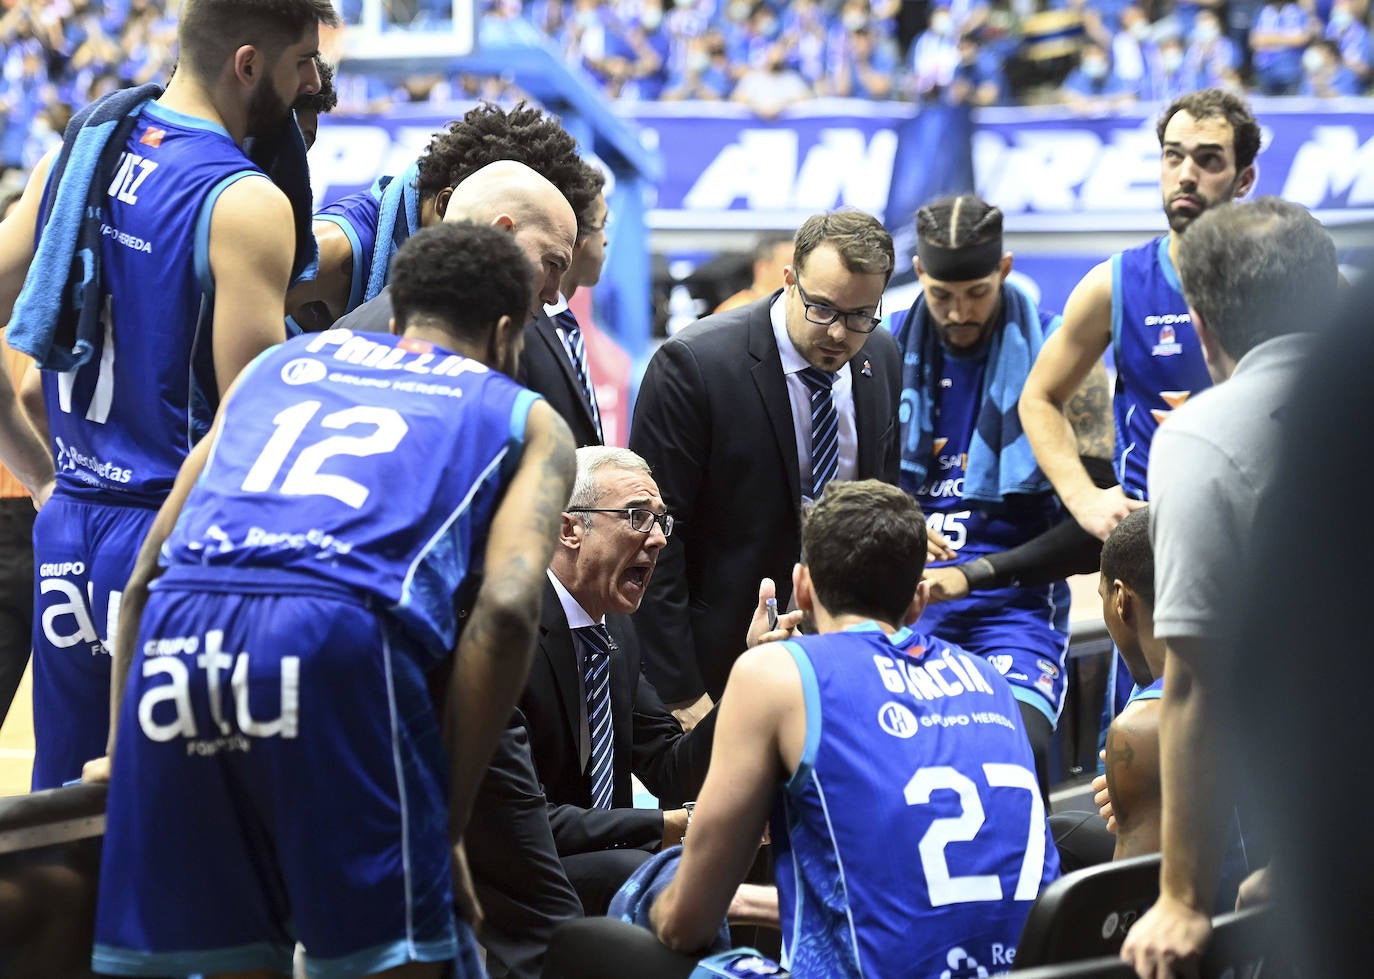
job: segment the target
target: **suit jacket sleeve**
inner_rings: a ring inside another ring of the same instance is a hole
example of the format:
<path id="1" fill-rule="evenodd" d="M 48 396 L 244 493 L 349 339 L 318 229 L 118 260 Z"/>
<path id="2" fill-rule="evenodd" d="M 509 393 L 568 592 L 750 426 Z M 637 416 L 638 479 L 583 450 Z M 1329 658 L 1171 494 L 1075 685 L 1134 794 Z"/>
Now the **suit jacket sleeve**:
<path id="1" fill-rule="evenodd" d="M 663 815 L 661 810 L 651 809 L 616 808 L 608 810 L 583 808 L 571 805 L 559 805 L 550 803 L 549 808 L 549 821 L 560 856 L 616 848 L 637 847 L 661 841 L 663 830 Z"/>
<path id="2" fill-rule="evenodd" d="M 666 709 L 653 685 L 640 674 L 633 709 L 634 772 L 665 809 L 680 808 L 683 802 L 695 799 L 700 791 L 710 760 L 717 711 L 713 708 L 689 734 L 684 734 L 679 723 Z"/>
<path id="3" fill-rule="evenodd" d="M 649 461 L 663 500 L 679 524 L 660 556 L 646 595 L 636 615 L 636 625 L 644 650 L 644 668 L 667 704 L 697 700 L 706 690 L 696 658 L 688 603 L 689 599 L 685 547 L 693 532 L 694 510 L 708 456 L 710 423 L 705 384 L 701 368 L 688 345 L 669 339 L 652 358 L 640 388 L 628 446 Z"/>

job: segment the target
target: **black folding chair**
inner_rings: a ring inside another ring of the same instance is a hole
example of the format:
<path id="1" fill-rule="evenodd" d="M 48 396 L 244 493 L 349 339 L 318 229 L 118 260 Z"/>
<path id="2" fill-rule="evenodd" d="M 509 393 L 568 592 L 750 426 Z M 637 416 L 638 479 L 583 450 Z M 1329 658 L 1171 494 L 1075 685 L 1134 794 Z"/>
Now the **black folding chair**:
<path id="1" fill-rule="evenodd" d="M 1262 976 L 1278 978 L 1286 974 L 1285 962 L 1274 913 L 1270 907 L 1264 906 L 1225 914 L 1214 919 L 1212 937 L 1202 957 L 1200 972 L 1202 979 L 1257 979 Z"/>
<path id="2" fill-rule="evenodd" d="M 1117 956 L 1107 956 L 1084 960 L 1039 966 L 1024 970 L 1013 969 L 1023 979 L 1137 979 L 1135 971 Z"/>
<path id="3" fill-rule="evenodd" d="M 1117 955 L 1129 928 L 1158 898 L 1160 856 L 1153 854 L 1086 868 L 1064 876 L 1043 891 L 1031 909 L 1018 944 L 1013 971 L 1019 972 L 1039 966 Z"/>

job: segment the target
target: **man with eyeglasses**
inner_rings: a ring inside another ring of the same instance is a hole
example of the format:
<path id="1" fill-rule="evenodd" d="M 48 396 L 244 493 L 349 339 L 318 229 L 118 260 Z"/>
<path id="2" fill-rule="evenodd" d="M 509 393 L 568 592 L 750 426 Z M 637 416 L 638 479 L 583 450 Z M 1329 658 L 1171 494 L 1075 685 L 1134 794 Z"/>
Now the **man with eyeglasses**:
<path id="1" fill-rule="evenodd" d="M 578 449 L 576 477 L 544 588 L 538 647 L 519 707 L 524 717 L 534 765 L 548 801 L 549 821 L 560 860 L 588 915 L 604 914 L 614 891 L 656 850 L 682 841 L 690 816 L 683 803 L 694 799 L 706 774 L 714 729 L 714 710 L 687 736 L 641 671 L 641 649 L 629 618 L 638 609 L 661 552 L 675 528 L 645 461 L 627 449 L 596 446 Z M 632 773 L 659 799 L 662 809 L 633 808 Z M 736 623 L 737 640 L 749 622 L 748 613 Z"/>
<path id="2" fill-rule="evenodd" d="M 635 621 L 646 650 L 646 670 L 669 706 L 689 728 L 718 698 L 740 648 L 739 624 L 749 621 L 763 577 L 777 583 L 777 603 L 785 608 L 791 600 L 791 569 L 801 553 L 799 515 L 803 501 L 816 498 L 829 480 L 875 478 L 896 482 L 898 465 L 897 419 L 900 357 L 894 341 L 879 325 L 882 295 L 895 264 L 892 240 L 876 217 L 845 209 L 810 217 L 795 235 L 793 264 L 785 268 L 782 291 L 739 309 L 706 318 L 670 339 L 654 354 L 642 382 L 630 435 L 630 447 L 650 462 L 664 500 L 679 522 Z"/>

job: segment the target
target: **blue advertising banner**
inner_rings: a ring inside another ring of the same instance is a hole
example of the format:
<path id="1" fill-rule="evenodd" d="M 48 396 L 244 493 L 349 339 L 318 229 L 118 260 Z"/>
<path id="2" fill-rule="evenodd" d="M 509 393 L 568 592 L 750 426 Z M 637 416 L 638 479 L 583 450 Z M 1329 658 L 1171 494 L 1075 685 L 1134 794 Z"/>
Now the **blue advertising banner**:
<path id="1" fill-rule="evenodd" d="M 792 229 L 809 214 L 847 204 L 886 217 L 897 228 L 923 199 L 965 183 L 970 161 L 975 189 L 1004 210 L 1009 232 L 1162 230 L 1164 226 L 1158 188 L 1158 144 L 1154 129 L 1158 106 L 1139 106 L 1110 117 L 1079 117 L 1059 107 L 987 109 L 973 114 L 970 127 L 949 115 L 918 117 L 910 104 L 820 99 L 793 109 L 774 122 L 757 119 L 743 106 L 710 103 L 620 104 L 615 110 L 638 123 L 643 141 L 662 152 L 664 175 L 648 202 L 647 221 L 652 229 L 754 230 Z M 1310 207 L 1328 224 L 1374 219 L 1374 100 L 1254 99 L 1253 107 L 1265 130 L 1255 194 L 1275 194 Z M 421 153 L 433 133 L 468 106 L 397 108 L 383 116 L 326 116 L 311 161 L 317 200 L 326 201 L 367 186 L 378 173 L 398 172 Z"/>

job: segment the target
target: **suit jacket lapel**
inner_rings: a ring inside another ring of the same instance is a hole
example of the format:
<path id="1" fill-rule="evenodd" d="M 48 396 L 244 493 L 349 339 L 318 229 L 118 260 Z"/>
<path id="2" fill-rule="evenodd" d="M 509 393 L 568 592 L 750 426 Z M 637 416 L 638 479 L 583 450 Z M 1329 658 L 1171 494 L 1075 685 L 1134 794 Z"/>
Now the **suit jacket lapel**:
<path id="1" fill-rule="evenodd" d="M 556 325 L 551 317 L 541 309 L 535 318 L 535 335 L 547 346 L 569 387 L 575 394 L 575 400 L 582 414 L 589 425 L 595 424 L 585 392 L 580 381 L 575 372 L 566 349 L 558 335 Z"/>
<path id="2" fill-rule="evenodd" d="M 543 597 L 539 643 L 541 654 L 545 656 L 555 680 L 555 685 L 568 722 L 571 743 L 579 746 L 578 757 L 585 735 L 581 728 L 581 720 L 584 708 L 582 702 L 581 683 L 577 667 L 577 655 L 572 634 L 557 593 L 551 584 L 546 582 Z"/>
<path id="3" fill-rule="evenodd" d="M 751 369 L 752 376 L 769 418 L 773 435 L 781 454 L 787 476 L 793 510 L 799 509 L 801 501 L 799 462 L 797 453 L 795 428 L 790 399 L 775 338 L 773 334 L 769 300 L 753 304 L 750 308 L 748 327 L 748 351 L 756 362 Z"/>

